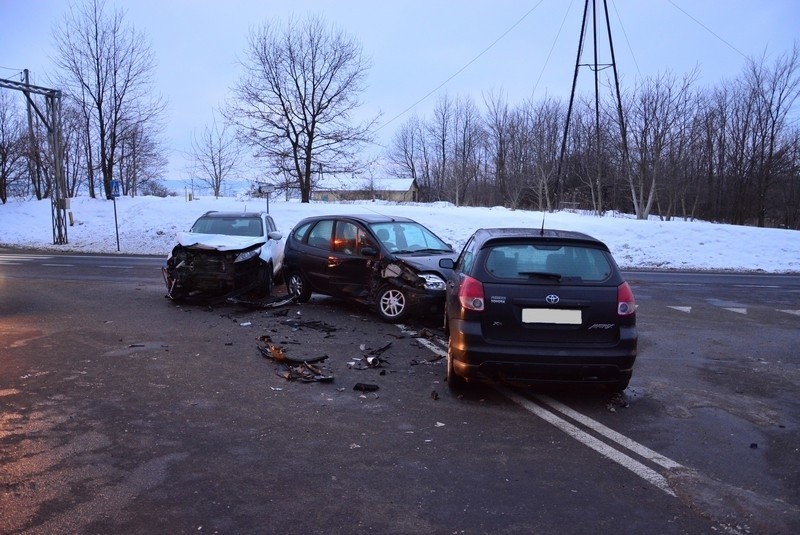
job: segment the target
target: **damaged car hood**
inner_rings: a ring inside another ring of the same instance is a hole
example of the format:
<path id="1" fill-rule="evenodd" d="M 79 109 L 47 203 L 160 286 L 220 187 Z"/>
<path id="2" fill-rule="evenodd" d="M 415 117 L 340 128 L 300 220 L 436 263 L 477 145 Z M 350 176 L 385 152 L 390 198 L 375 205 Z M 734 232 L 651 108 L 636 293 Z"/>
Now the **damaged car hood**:
<path id="1" fill-rule="evenodd" d="M 177 242 L 183 247 L 207 250 L 226 251 L 230 251 L 246 249 L 266 243 L 262 237 L 234 236 L 217 234 L 199 234 L 188 232 L 179 232 L 177 235 Z"/>

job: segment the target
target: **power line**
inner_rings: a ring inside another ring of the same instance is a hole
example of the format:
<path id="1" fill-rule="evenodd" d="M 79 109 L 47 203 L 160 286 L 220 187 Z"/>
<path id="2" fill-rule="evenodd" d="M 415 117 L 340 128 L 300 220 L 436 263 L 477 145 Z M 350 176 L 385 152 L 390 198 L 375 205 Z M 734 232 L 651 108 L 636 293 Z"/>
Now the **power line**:
<path id="1" fill-rule="evenodd" d="M 568 16 L 571 10 L 573 4 L 573 0 L 570 1 L 558 31 L 552 43 L 546 59 L 534 86 L 531 92 L 531 99 L 535 93 L 547 67 L 550 59 L 564 27 Z"/>
<path id="2" fill-rule="evenodd" d="M 637 61 L 632 47 L 618 10 L 616 4 L 612 1 L 611 3 L 615 13 L 630 53 L 637 71 L 641 78 L 642 74 Z"/>
<path id="3" fill-rule="evenodd" d="M 712 30 L 687 12 L 676 4 L 673 0 L 667 0 L 671 5 L 680 11 L 689 18 L 707 31 L 723 43 L 749 61 L 750 58 L 739 50 L 734 46 L 730 43 L 717 34 Z"/>
<path id="4" fill-rule="evenodd" d="M 501 40 L 515 28 L 526 18 L 544 2 L 544 0 L 540 0 L 537 4 L 520 17 L 516 22 L 498 37 L 482 51 L 454 73 L 429 92 L 412 104 L 376 129 L 376 133 L 390 124 L 424 101 L 465 70 L 492 48 Z"/>

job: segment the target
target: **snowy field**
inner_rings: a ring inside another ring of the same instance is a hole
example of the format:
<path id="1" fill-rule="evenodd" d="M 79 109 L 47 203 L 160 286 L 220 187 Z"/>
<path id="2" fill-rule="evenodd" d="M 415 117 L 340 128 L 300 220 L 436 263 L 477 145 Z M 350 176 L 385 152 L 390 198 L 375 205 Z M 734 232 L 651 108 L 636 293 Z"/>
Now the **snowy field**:
<path id="1" fill-rule="evenodd" d="M 713 270 L 776 273 L 800 273 L 800 232 L 677 220 L 667 222 L 654 219 L 644 221 L 622 214 L 599 216 L 567 212 L 548 213 L 510 210 L 501 207 L 487 208 L 455 207 L 447 203 L 401 204 L 368 201 L 343 204 L 284 202 L 271 199 L 269 210 L 284 235 L 301 219 L 311 215 L 349 213 L 377 213 L 409 217 L 421 222 L 459 250 L 473 231 L 480 227 L 541 227 L 543 216 L 546 228 L 581 231 L 606 242 L 622 269 Z M 119 230 L 119 252 L 123 254 L 167 255 L 175 243 L 175 232 L 188 230 L 197 217 L 209 210 L 230 211 L 256 211 L 268 209 L 265 199 L 203 198 L 188 201 L 183 197 L 123 197 L 113 201 L 80 197 L 70 199 L 70 210 L 74 224 L 67 227 L 68 245 L 53 245 L 51 201 L 21 201 L 13 199 L 0 207 L 0 246 L 51 251 L 118 254 L 115 227 L 115 203 Z"/>

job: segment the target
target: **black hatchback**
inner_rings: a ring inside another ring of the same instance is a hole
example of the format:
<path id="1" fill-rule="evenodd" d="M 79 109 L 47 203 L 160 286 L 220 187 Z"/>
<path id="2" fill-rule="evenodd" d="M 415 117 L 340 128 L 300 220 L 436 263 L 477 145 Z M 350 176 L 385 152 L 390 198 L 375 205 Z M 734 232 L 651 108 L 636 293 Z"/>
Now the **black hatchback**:
<path id="1" fill-rule="evenodd" d="M 453 248 L 421 224 L 408 218 L 379 215 L 332 215 L 310 217 L 299 222 L 289 234 L 284 251 L 284 272 L 288 292 L 302 302 L 307 301 L 313 292 L 354 299 L 372 305 L 383 320 L 392 323 L 404 321 L 411 314 L 443 313 L 445 282 L 451 269 L 440 267 L 439 260 L 446 257 L 451 263 L 456 256 Z"/>
<path id="2" fill-rule="evenodd" d="M 447 286 L 445 328 L 449 335 L 447 378 L 449 386 L 457 388 L 466 380 L 532 383 L 586 383 L 605 384 L 618 391 L 628 387 L 637 353 L 636 305 L 631 287 L 624 279 L 607 246 L 599 240 L 578 232 L 521 228 L 477 230 L 470 238 L 456 261 L 442 260 L 440 266 L 454 269 Z"/>

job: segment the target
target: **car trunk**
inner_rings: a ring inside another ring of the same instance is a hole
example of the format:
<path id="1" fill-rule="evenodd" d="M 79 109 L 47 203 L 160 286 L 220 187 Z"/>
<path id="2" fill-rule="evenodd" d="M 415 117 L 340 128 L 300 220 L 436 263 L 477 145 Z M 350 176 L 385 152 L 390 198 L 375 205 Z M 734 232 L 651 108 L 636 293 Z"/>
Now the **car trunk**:
<path id="1" fill-rule="evenodd" d="M 617 290 L 616 286 L 564 282 L 559 284 L 550 282 L 517 281 L 484 282 L 485 310 L 482 316 L 482 330 L 487 339 L 507 343 L 557 345 L 567 347 L 592 345 L 601 346 L 613 345 L 618 341 L 620 329 L 617 313 Z"/>

